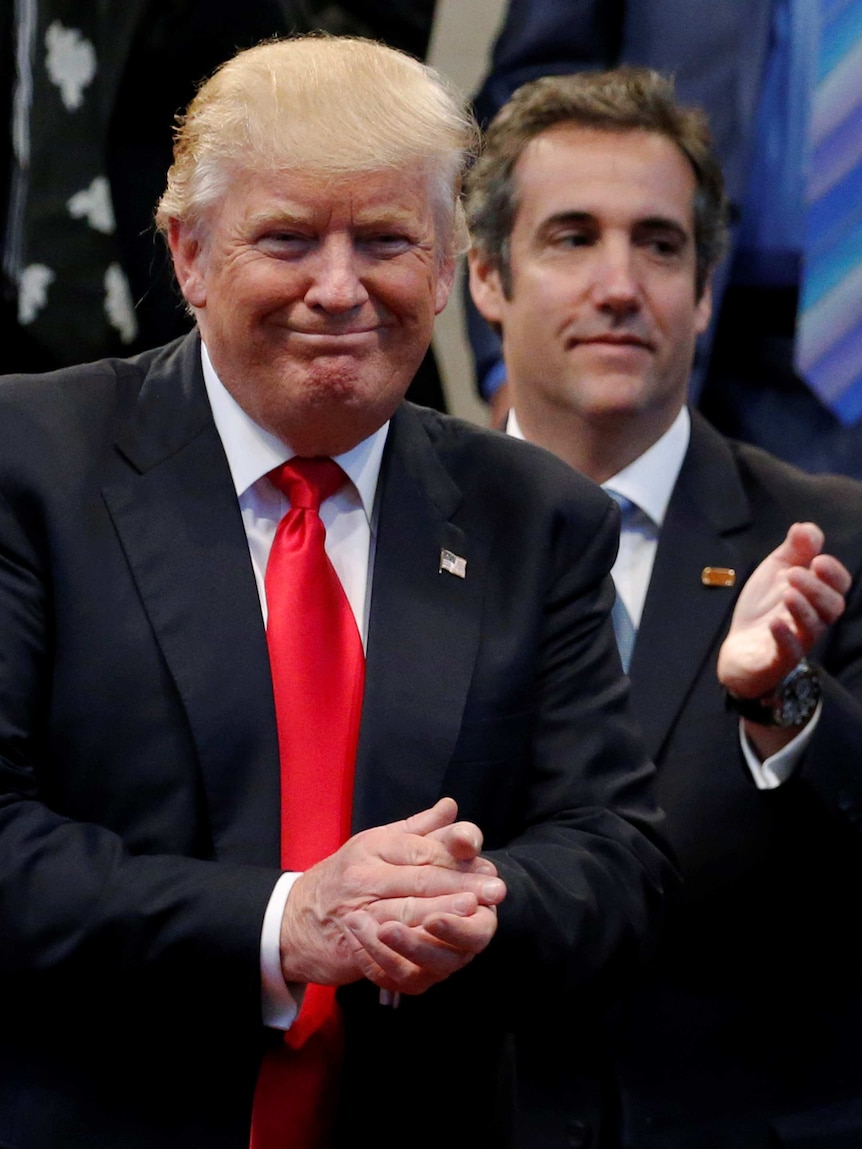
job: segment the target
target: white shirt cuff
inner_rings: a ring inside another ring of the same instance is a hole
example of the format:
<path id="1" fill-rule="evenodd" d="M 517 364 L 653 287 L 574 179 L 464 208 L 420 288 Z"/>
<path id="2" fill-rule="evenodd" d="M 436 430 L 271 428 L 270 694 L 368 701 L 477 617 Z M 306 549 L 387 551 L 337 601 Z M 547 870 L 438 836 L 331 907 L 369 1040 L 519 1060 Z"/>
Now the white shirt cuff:
<path id="1" fill-rule="evenodd" d="M 779 751 L 761 762 L 745 734 L 744 721 L 740 718 L 739 731 L 741 748 L 756 787 L 761 790 L 776 789 L 791 777 L 809 744 L 818 724 L 822 710 L 822 701 L 819 701 L 814 713 L 809 721 L 794 739 Z"/>
<path id="2" fill-rule="evenodd" d="M 294 883 L 302 874 L 294 872 L 285 872 L 280 877 L 273 890 L 268 903 L 262 926 L 260 948 L 261 990 L 263 1024 L 268 1027 L 287 1031 L 295 1020 L 301 1006 L 305 986 L 300 983 L 286 983 L 282 974 L 280 948 L 281 925 L 286 901 Z"/>

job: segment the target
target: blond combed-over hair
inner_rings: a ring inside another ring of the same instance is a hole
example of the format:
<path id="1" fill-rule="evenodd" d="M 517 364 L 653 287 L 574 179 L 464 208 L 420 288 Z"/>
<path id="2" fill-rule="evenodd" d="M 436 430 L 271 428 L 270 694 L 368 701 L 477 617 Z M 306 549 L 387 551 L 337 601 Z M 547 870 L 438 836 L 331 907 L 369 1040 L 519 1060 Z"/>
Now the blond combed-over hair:
<path id="1" fill-rule="evenodd" d="M 335 177 L 370 171 L 426 171 L 437 227 L 438 252 L 445 258 L 466 247 L 467 239 L 459 188 L 465 167 L 476 150 L 477 127 L 454 88 L 435 71 L 402 52 L 373 41 L 358 38 L 314 35 L 265 42 L 235 55 L 206 81 L 176 125 L 173 162 L 156 215 L 157 227 L 166 234 L 172 218 L 199 229 L 211 209 L 219 203 L 234 178 L 253 178 L 283 171 Z"/>

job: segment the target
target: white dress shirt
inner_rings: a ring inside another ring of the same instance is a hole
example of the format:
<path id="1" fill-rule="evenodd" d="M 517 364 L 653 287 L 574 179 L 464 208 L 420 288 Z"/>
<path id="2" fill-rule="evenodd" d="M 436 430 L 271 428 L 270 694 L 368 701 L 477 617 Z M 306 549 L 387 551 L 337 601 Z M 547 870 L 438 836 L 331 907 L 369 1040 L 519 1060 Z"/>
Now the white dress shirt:
<path id="1" fill-rule="evenodd" d="M 650 535 L 638 530 L 622 529 L 619 550 L 612 572 L 616 589 L 627 609 L 636 628 L 640 623 L 664 518 L 690 441 L 691 421 L 687 407 L 683 406 L 670 428 L 645 452 L 622 470 L 602 484 L 604 490 L 612 490 L 627 498 L 646 514 L 655 526 L 655 533 Z M 742 719 L 739 726 L 741 748 L 755 784 L 760 789 L 775 789 L 790 777 L 809 743 L 819 719 L 821 708 L 820 702 L 812 718 L 799 734 L 779 752 L 761 761 L 745 734 Z M 525 439 L 513 409 L 509 414 L 506 429 L 509 435 Z"/>
<path id="2" fill-rule="evenodd" d="M 204 379 L 216 427 L 230 468 L 246 532 L 264 623 L 268 617 L 264 583 L 266 566 L 278 523 L 289 508 L 289 500 L 267 477 L 267 473 L 296 454 L 286 444 L 254 422 L 221 383 L 202 344 L 202 360 Z M 381 461 L 389 423 L 348 452 L 335 458 L 351 481 L 321 504 L 320 515 L 326 531 L 325 548 L 350 603 L 362 640 L 366 645 L 376 533 L 374 506 Z M 301 1002 L 302 986 L 286 986 L 280 968 L 280 928 L 286 899 L 298 874 L 285 872 L 275 887 L 267 907 L 261 935 L 262 1006 L 264 1025 L 286 1030 L 294 1022 Z"/>

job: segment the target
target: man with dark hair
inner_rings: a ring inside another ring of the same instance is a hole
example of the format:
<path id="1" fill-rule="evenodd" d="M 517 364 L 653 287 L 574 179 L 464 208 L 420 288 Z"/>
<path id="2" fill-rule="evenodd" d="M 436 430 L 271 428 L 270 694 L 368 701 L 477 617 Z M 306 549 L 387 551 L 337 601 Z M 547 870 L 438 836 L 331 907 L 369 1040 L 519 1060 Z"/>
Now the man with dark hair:
<path id="1" fill-rule="evenodd" d="M 543 76 L 607 70 L 622 65 L 644 66 L 672 76 L 681 101 L 705 109 L 725 176 L 731 208 L 729 254 L 713 275 L 713 323 L 699 346 L 688 394 L 716 427 L 813 472 L 838 472 L 862 478 L 859 366 L 858 299 L 852 285 L 861 260 L 855 234 L 859 157 L 841 141 L 858 139 L 859 87 L 855 82 L 860 30 L 856 5 L 815 0 L 755 0 L 718 4 L 708 0 L 507 0 L 489 70 L 474 103 L 483 128 L 522 84 Z M 502 416 L 507 406 L 499 342 L 471 308 L 468 322 L 481 393 Z"/>
<path id="2" fill-rule="evenodd" d="M 614 1065 L 620 1101 L 620 1144 L 638 1148 L 851 1144 L 862 1137 L 862 1071 L 857 1054 L 862 1008 L 862 956 L 852 906 L 860 875 L 858 830 L 862 808 L 862 609 L 858 579 L 862 561 L 862 488 L 846 479 L 809 477 L 755 449 L 726 441 L 685 405 L 696 337 L 710 321 L 710 274 L 722 251 L 725 210 L 720 173 L 701 114 L 676 105 L 671 82 L 643 68 L 541 80 L 522 87 L 495 120 L 468 186 L 468 216 L 475 237 L 470 259 L 472 295 L 482 315 L 500 329 L 513 402 L 508 432 L 544 446 L 607 489 L 622 507 L 622 537 L 614 574 L 618 596 L 613 619 L 637 714 L 658 769 L 659 793 L 684 877 L 683 905 L 673 915 L 654 970 L 629 1000 Z"/>

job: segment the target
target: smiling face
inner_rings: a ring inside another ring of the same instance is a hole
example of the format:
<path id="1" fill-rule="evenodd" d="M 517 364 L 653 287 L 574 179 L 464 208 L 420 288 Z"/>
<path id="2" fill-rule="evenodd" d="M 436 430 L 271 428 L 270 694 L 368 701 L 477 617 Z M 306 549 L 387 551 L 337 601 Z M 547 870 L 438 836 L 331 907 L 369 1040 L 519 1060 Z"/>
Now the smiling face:
<path id="1" fill-rule="evenodd" d="M 677 145 L 659 134 L 642 131 L 606 131 L 567 125 L 545 131 L 530 141 L 515 169 L 518 205 L 510 240 L 511 289 L 506 293 L 499 273 L 475 252 L 471 254 L 471 287 L 477 306 L 487 319 L 502 326 L 505 361 L 519 419 L 527 436 L 567 457 L 557 446 L 560 435 L 628 437 L 630 461 L 655 441 L 671 424 L 684 401 L 697 335 L 706 328 L 710 314 L 709 289 L 696 299 L 694 225 L 695 176 Z"/>
<path id="2" fill-rule="evenodd" d="M 195 315 L 216 371 L 228 390 L 251 417 L 304 455 L 336 455 L 351 448 L 383 424 L 397 407 L 430 343 L 434 318 L 447 301 L 455 264 L 449 252 L 440 258 L 427 176 L 412 172 L 368 172 L 332 178 L 299 173 L 236 177 L 199 232 L 178 221 L 172 221 L 169 238 L 179 284 Z"/>

